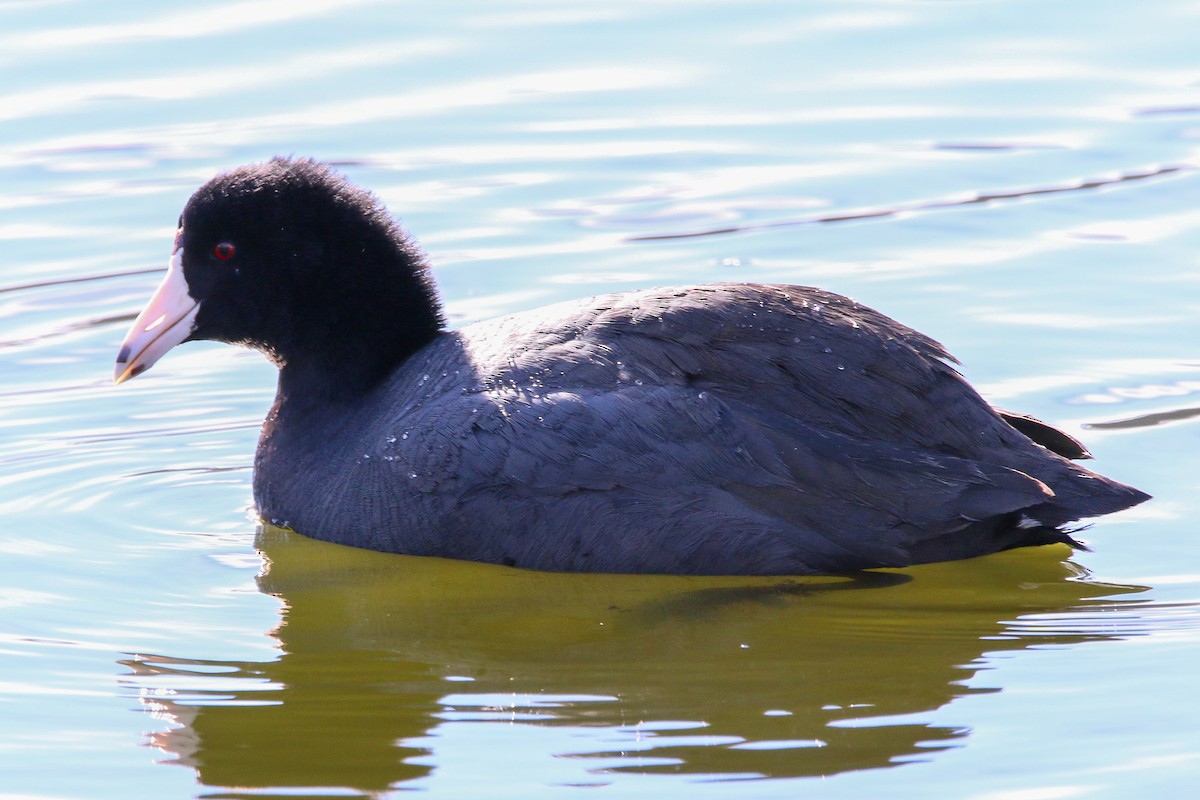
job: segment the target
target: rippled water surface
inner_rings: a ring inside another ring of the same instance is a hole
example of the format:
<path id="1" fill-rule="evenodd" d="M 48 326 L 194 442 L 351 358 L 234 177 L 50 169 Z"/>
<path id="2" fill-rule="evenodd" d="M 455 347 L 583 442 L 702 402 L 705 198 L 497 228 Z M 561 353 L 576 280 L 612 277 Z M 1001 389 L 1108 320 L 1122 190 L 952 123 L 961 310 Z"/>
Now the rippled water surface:
<path id="1" fill-rule="evenodd" d="M 0 798 L 399 796 L 410 789 L 464 797 L 574 796 L 589 786 L 602 797 L 943 797 L 993 799 L 1189 797 L 1200 777 L 1200 560 L 1195 528 L 1200 502 L 1200 4 L 1192 0 L 1139 2 L 527 2 L 0 2 Z M 194 187 L 222 168 L 293 152 L 335 162 L 385 199 L 430 252 L 454 324 L 602 290 L 715 279 L 808 282 L 854 296 L 946 342 L 991 401 L 1056 422 L 1088 442 L 1099 470 L 1152 492 L 1154 501 L 1086 529 L 1090 553 L 1050 547 L 863 577 L 783 580 L 555 575 L 354 551 L 257 525 L 250 506 L 251 453 L 273 389 L 273 371 L 256 353 L 189 343 L 131 384 L 111 386 L 116 345 L 164 269 L 177 214 Z"/>

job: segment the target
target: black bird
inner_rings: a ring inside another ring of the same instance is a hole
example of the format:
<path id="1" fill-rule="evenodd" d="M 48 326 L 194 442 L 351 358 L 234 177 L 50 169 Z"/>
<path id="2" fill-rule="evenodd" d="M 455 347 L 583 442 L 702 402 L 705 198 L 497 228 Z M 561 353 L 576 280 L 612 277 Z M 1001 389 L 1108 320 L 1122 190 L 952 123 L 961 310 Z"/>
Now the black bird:
<path id="1" fill-rule="evenodd" d="M 313 537 L 383 551 L 474 560 L 547 570 L 711 574 L 797 574 L 830 573 L 965 558 L 1021 546 L 1074 541 L 1063 525 L 1139 504 L 1149 496 L 1071 463 L 1089 454 L 1075 439 L 1035 419 L 994 409 L 964 381 L 941 344 L 849 298 L 800 286 L 727 283 L 629 291 L 572 301 L 448 331 L 425 258 L 377 198 L 316 161 L 279 158 L 219 175 L 200 188 L 183 210 L 167 275 L 121 346 L 114 375 L 118 383 L 143 372 L 175 345 L 188 340 L 218 340 L 257 348 L 280 368 L 275 402 L 264 424 L 255 460 L 254 497 L 263 519 Z"/>

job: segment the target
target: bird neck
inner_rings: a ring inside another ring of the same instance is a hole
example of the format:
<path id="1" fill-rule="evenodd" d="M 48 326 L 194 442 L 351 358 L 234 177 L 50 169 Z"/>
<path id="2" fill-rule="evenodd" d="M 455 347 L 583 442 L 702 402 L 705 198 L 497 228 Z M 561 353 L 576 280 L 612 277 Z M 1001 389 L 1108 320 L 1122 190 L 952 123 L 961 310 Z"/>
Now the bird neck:
<path id="1" fill-rule="evenodd" d="M 280 369 L 279 388 L 280 399 L 300 404 L 350 401 L 368 393 L 385 380 L 410 357 L 424 348 L 442 333 L 443 321 L 436 297 L 431 296 L 381 313 L 379 309 L 373 314 L 366 308 L 352 318 L 326 330 L 312 324 L 286 348 L 278 348 L 268 354 Z"/>

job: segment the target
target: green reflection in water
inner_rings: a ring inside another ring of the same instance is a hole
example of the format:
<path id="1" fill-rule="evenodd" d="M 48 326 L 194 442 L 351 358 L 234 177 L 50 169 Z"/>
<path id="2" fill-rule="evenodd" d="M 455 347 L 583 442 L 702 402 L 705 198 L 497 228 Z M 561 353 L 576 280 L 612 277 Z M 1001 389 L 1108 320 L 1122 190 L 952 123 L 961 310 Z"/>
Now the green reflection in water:
<path id="1" fill-rule="evenodd" d="M 599 781 L 620 771 L 768 777 L 825 775 L 904 763 L 960 743 L 970 730 L 930 725 L 917 717 L 967 694 L 992 691 L 963 685 L 986 664 L 985 653 L 1136 635 L 1094 621 L 1129 601 L 1111 597 L 1145 590 L 1088 581 L 1064 558 L 1066 547 L 1028 549 L 967 561 L 859 576 L 800 579 L 577 575 L 532 572 L 487 565 L 381 554 L 311 540 L 269 527 L 258 538 L 266 564 L 259 588 L 282 599 L 278 660 L 262 663 L 196 661 L 165 654 L 130 657 L 127 683 L 164 725 L 150 740 L 176 763 L 192 767 L 205 786 L 261 789 L 339 787 L 374 793 L 426 776 L 438 763 L 438 731 L 450 725 L 513 723 L 595 731 L 595 737 L 575 737 L 570 750 Z"/>

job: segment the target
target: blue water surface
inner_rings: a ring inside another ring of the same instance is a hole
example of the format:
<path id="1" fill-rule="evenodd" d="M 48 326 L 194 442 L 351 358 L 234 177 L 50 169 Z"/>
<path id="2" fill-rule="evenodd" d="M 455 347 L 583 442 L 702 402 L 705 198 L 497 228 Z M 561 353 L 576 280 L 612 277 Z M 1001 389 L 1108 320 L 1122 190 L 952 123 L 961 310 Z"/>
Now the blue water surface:
<path id="1" fill-rule="evenodd" d="M 1118 2 L 983 0 L 401 3 L 367 0 L 175 2 L 0 1 L 0 799 L 329 796 L 564 797 L 588 788 L 606 797 L 934 797 L 986 799 L 1188 797 L 1200 775 L 1198 484 L 1200 428 L 1200 6 L 1193 0 Z M 855 297 L 945 342 L 990 401 L 1052 421 L 1087 442 L 1098 470 L 1151 492 L 1155 500 L 1081 531 L 1091 551 L 1046 548 L 888 573 L 878 579 L 765 580 L 551 575 L 347 550 L 258 525 L 250 500 L 251 456 L 273 389 L 273 370 L 259 355 L 216 344 L 185 344 L 132 383 L 111 385 L 117 343 L 164 270 L 178 213 L 193 189 L 218 171 L 283 153 L 329 160 L 382 197 L 429 252 L 453 325 L 599 291 L 715 279 L 811 283 Z"/>

